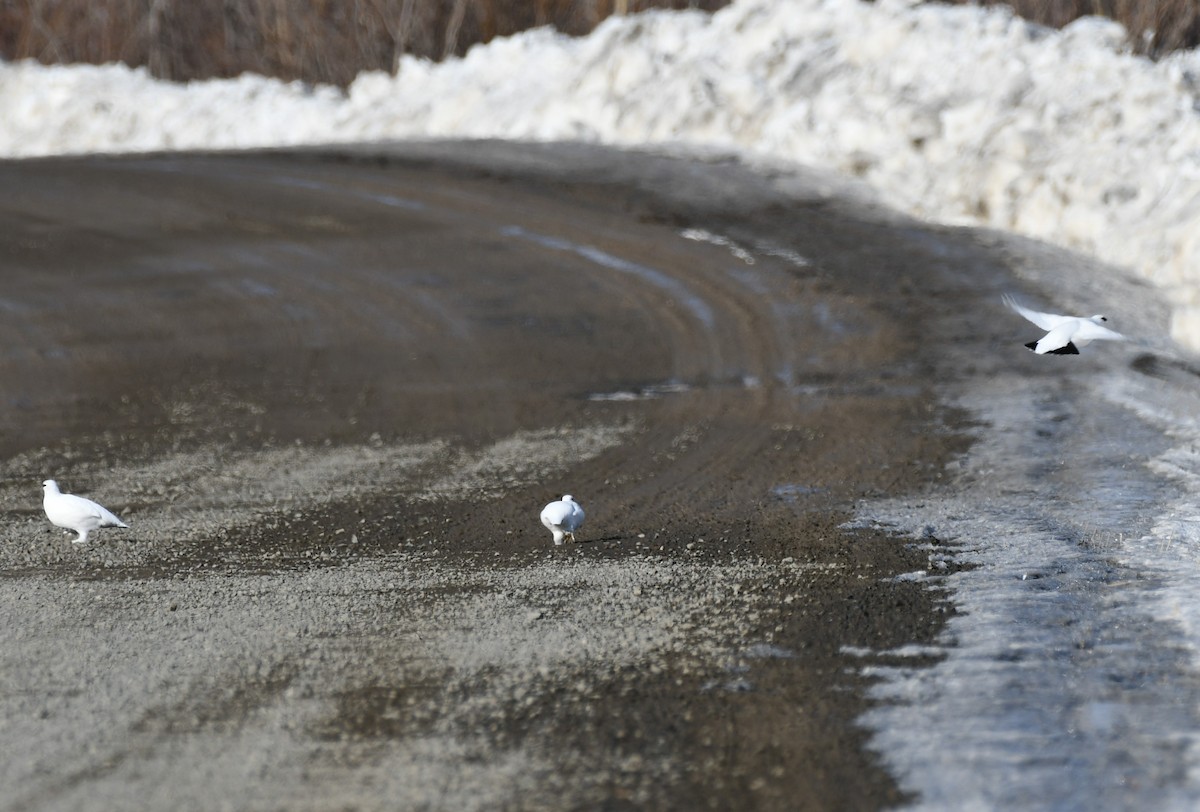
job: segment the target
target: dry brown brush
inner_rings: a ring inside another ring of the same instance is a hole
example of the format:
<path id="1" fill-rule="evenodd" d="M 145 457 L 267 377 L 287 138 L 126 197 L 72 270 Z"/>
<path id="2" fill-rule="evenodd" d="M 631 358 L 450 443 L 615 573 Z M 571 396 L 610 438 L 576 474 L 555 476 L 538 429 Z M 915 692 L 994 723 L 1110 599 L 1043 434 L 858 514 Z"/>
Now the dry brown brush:
<path id="1" fill-rule="evenodd" d="M 1131 45 L 1137 52 L 1157 57 L 1176 50 L 1192 48 L 1200 44 L 1200 0 L 1003 0 L 983 0 L 984 5 L 1009 5 L 1020 17 L 1049 26 L 1059 28 L 1083 16 L 1092 15 L 1107 17 L 1121 22 L 1130 34 Z M 950 0 L 962 4 L 981 4 L 976 0 Z"/>
<path id="2" fill-rule="evenodd" d="M 346 86 L 360 70 L 393 70 L 399 55 L 410 54 L 434 59 L 463 54 L 471 45 L 540 25 L 553 25 L 567 34 L 586 34 L 609 15 L 634 13 L 653 8 L 696 8 L 710 11 L 728 4 L 728 0 L 307 0 L 55 0 L 0 0 L 0 57 L 10 60 L 32 58 L 47 63 L 102 63 L 120 61 L 132 66 L 146 66 L 154 76 L 175 80 L 227 77 L 248 71 L 281 78 Z"/>
<path id="3" fill-rule="evenodd" d="M 32 58 L 47 63 L 102 63 L 118 61 L 133 66 L 146 66 L 154 76 L 176 80 L 226 77 L 249 71 L 279 78 L 345 86 L 362 70 L 392 70 L 403 53 L 434 59 L 464 53 L 471 45 L 540 25 L 553 25 L 569 35 L 586 34 L 609 15 L 634 13 L 653 8 L 696 8 L 710 12 L 728 4 L 729 0 L 219 0 L 0 0 L 0 59 Z M 1047 25 L 1059 27 L 1087 13 L 1116 18 L 1130 30 L 1133 48 L 1153 56 L 1200 44 L 1200 0 L 1007 0 L 1019 15 Z M 994 0 L 956 0 L 989 3 Z"/>

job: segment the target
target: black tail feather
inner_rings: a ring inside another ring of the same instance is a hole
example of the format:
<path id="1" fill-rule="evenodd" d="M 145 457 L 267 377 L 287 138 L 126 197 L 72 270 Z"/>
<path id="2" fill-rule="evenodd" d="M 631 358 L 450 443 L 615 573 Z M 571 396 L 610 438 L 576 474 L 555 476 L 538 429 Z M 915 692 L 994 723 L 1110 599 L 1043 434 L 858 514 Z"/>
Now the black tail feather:
<path id="1" fill-rule="evenodd" d="M 1080 354 L 1078 349 L 1073 343 L 1069 342 L 1065 345 L 1054 350 L 1050 350 L 1045 354 L 1068 355 L 1076 355 Z M 1031 350 L 1036 352 L 1037 342 L 1027 342 L 1024 346 Z"/>

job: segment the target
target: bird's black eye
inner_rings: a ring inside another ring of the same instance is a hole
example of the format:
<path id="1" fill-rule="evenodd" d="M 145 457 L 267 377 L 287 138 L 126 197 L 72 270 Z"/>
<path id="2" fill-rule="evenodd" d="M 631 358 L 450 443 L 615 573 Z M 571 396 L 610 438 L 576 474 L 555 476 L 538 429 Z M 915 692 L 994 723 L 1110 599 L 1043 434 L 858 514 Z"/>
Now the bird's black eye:
<path id="1" fill-rule="evenodd" d="M 1103 322 L 1107 322 L 1108 320 L 1105 316 L 1101 316 L 1100 320 Z"/>

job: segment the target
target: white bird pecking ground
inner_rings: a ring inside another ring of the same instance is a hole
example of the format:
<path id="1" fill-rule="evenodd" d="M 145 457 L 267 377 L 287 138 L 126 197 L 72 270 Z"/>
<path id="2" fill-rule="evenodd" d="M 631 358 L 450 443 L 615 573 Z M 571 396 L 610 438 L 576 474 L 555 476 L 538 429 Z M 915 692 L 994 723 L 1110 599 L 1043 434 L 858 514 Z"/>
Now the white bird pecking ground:
<path id="1" fill-rule="evenodd" d="M 1079 354 L 1079 349 L 1096 340 L 1126 340 L 1125 336 L 1104 326 L 1107 321 L 1106 316 L 1076 317 L 1039 312 L 1021 306 L 1010 295 L 1002 297 L 1006 305 L 1026 319 L 1047 332 L 1041 339 L 1024 345 L 1037 354 L 1053 354 L 1062 355 Z"/>
<path id="2" fill-rule="evenodd" d="M 562 545 L 564 538 L 574 542 L 574 533 L 583 523 L 585 515 L 581 507 L 570 494 L 562 496 L 560 500 L 547 504 L 541 513 L 541 520 L 544 526 L 552 532 L 555 545 Z"/>
<path id="3" fill-rule="evenodd" d="M 105 527 L 129 527 L 110 511 L 93 501 L 76 495 L 62 493 L 56 481 L 51 478 L 43 482 L 44 495 L 43 506 L 48 519 L 53 525 L 78 532 L 78 537 L 72 540 L 73 543 L 85 543 L 90 531 Z"/>

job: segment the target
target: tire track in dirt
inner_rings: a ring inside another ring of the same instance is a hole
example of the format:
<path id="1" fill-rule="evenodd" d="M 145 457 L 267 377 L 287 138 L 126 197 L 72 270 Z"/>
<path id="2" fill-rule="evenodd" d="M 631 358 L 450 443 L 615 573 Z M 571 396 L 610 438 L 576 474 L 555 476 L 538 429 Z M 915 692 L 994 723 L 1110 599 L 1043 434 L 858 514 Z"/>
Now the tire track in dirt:
<path id="1" fill-rule="evenodd" d="M 93 456 L 97 445 L 125 455 L 148 426 L 182 443 L 270 444 L 442 435 L 448 421 L 467 448 L 524 430 L 601 417 L 645 426 L 630 453 L 609 452 L 592 472 L 606 478 L 680 456 L 676 466 L 656 464 L 654 484 L 628 494 L 628 504 L 680 498 L 722 481 L 770 442 L 770 403 L 789 399 L 777 372 L 802 365 L 778 305 L 798 287 L 787 262 L 762 255 L 754 267 L 723 248 L 686 239 L 672 226 L 595 209 L 564 207 L 533 190 L 496 198 L 465 180 L 443 178 L 441 183 L 315 162 L 295 164 L 243 156 L 183 162 L 170 158 L 67 162 L 60 182 L 39 187 L 121 188 L 126 217 L 70 230 L 104 243 L 99 260 L 82 279 L 67 261 L 56 269 L 51 251 L 32 292 L 17 282 L 8 294 L 16 302 L 76 297 L 100 301 L 67 339 L 57 370 L 9 364 L 15 389 L 55 378 L 73 381 L 78 406 L 59 429 L 71 446 L 34 446 L 46 468 L 72 473 L 78 491 L 102 484 L 85 463 L 69 465 L 71 455 Z M 654 402 L 594 403 L 587 396 L 615 387 L 673 383 L 685 390 Z M 5 328 L 29 336 L 53 317 L 47 306 L 19 312 Z M 718 442 L 698 441 L 679 456 L 680 431 L 694 434 L 711 421 L 723 425 Z M 52 202 L 33 192 L 23 205 L 51 217 Z M 639 523 L 654 510 L 648 506 L 612 519 Z M 5 435 L 9 442 L 47 437 L 36 431 Z M 136 498 L 152 513 L 151 493 Z M 70 209 L 55 214 L 66 228 Z"/>
<path id="2" fill-rule="evenodd" d="M 497 169 L 471 156 L 512 147 L 470 145 L 449 162 L 410 151 L 127 157 L 2 164 L 0 272 L 6 284 L 0 346 L 33 342 L 27 351 L 0 356 L 0 505 L 13 519 L 1 559 L 11 663 L 34 684 L 45 661 L 66 685 L 91 680 L 96 700 L 85 707 L 54 690 L 0 706 L 37 745 L 9 774 L 41 805 L 173 788 L 185 798 L 283 798 L 331 807 L 371 785 L 387 799 L 450 808 L 592 808 L 617 799 L 665 808 L 733 807 L 754 796 L 767 808 L 871 808 L 899 800 L 854 723 L 864 689 L 840 654 L 843 645 L 885 648 L 929 638 L 939 622 L 924 588 L 887 579 L 922 562 L 882 534 L 844 530 L 844 508 L 864 492 L 920 487 L 962 444 L 950 436 L 910 354 L 927 290 L 899 285 L 891 262 L 918 278 L 931 258 L 912 245 L 877 246 L 883 228 L 810 203 L 787 204 L 764 180 L 736 168 L 630 155 L 600 157 L 584 148 L 524 147 L 517 162 Z M 37 482 L 49 475 L 128 514 L 131 530 L 75 549 L 43 522 Z M 555 549 L 536 519 L 542 504 L 569 491 L 589 510 L 581 544 Z M 195 764 L 209 766 L 218 779 L 197 787 Z"/>

